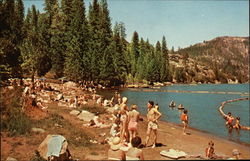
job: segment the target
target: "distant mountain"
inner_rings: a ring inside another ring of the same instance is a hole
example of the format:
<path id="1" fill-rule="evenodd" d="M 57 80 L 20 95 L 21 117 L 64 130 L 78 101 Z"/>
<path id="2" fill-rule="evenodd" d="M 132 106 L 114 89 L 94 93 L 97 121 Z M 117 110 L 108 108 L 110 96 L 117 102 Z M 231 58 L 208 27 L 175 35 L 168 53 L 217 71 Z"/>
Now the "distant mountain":
<path id="1" fill-rule="evenodd" d="M 209 41 L 205 41 L 180 50 L 170 55 L 170 63 L 176 67 L 181 67 L 185 69 L 186 75 L 186 82 L 209 82 L 214 83 L 218 82 L 225 83 L 244 83 L 249 82 L 249 37 L 230 37 L 226 36 L 224 37 L 218 37 L 214 39 Z"/>

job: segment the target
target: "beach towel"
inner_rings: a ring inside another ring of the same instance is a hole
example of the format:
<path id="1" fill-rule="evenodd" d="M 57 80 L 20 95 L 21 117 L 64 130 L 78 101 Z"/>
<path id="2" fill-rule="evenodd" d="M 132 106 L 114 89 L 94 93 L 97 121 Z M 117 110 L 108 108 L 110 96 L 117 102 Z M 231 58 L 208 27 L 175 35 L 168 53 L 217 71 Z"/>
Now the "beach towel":
<path id="1" fill-rule="evenodd" d="M 47 157 L 52 156 L 54 156 L 59 157 L 62 146 L 64 141 L 66 141 L 66 140 L 63 136 L 59 135 L 53 135 L 50 139 L 48 143 L 48 146 Z"/>
<path id="2" fill-rule="evenodd" d="M 169 158 L 173 159 L 177 159 L 183 157 L 185 157 L 187 154 L 185 152 L 177 150 L 171 149 L 169 149 L 169 151 L 164 150 L 160 152 L 160 154 Z"/>

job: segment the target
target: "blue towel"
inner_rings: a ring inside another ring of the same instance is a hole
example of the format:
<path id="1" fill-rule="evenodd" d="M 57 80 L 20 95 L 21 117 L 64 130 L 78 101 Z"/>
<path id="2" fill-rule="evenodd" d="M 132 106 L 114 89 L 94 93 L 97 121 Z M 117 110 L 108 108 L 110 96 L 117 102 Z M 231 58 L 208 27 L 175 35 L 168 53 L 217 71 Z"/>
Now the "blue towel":
<path id="1" fill-rule="evenodd" d="M 59 157 L 63 142 L 66 140 L 63 136 L 59 135 L 53 135 L 51 139 L 48 142 L 48 146 L 47 157 L 52 156 L 54 156 Z"/>

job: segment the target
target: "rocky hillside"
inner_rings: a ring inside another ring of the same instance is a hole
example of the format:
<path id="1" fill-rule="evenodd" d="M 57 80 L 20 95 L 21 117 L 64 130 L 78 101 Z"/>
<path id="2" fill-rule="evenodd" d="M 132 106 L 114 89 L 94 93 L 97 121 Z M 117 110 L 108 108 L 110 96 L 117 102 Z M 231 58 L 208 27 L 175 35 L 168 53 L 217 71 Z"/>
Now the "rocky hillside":
<path id="1" fill-rule="evenodd" d="M 209 41 L 205 41 L 180 50 L 174 53 L 170 54 L 170 64 L 172 64 L 174 68 L 180 69 L 184 71 L 185 75 L 184 79 L 188 82 L 209 82 L 214 83 L 218 82 L 225 83 L 244 83 L 249 82 L 249 37 L 219 37 Z"/>

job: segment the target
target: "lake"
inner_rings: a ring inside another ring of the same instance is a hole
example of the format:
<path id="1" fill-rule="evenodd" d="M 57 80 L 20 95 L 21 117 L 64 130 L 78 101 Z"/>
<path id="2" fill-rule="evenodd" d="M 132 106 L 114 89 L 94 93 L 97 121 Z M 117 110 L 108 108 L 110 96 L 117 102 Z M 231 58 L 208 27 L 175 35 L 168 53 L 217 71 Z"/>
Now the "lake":
<path id="1" fill-rule="evenodd" d="M 225 126 L 225 120 L 223 119 L 218 111 L 221 102 L 232 99 L 247 97 L 249 97 L 249 84 L 201 84 L 199 85 L 175 85 L 158 88 L 150 89 L 152 88 L 127 88 L 120 91 L 121 95 L 128 97 L 128 105 L 137 104 L 141 113 L 145 115 L 147 110 L 147 103 L 149 99 L 159 104 L 160 108 L 159 110 L 162 114 L 161 120 L 176 123 L 181 124 L 179 117 L 181 112 L 177 109 L 172 109 L 168 106 L 172 99 L 175 101 L 177 106 L 182 103 L 188 111 L 189 119 L 190 121 L 189 126 L 193 128 L 201 130 L 215 135 L 221 137 L 229 139 L 238 142 L 250 143 L 250 131 L 241 130 L 238 136 L 234 130 L 231 136 Z M 231 112 L 233 116 L 237 117 L 238 115 L 241 119 L 241 124 L 245 126 L 250 126 L 249 117 L 250 112 L 249 109 L 249 100 L 245 100 L 243 101 L 233 102 L 225 105 L 224 109 L 223 109 L 225 113 Z M 101 94 L 110 98 L 114 91 L 109 91 Z"/>

